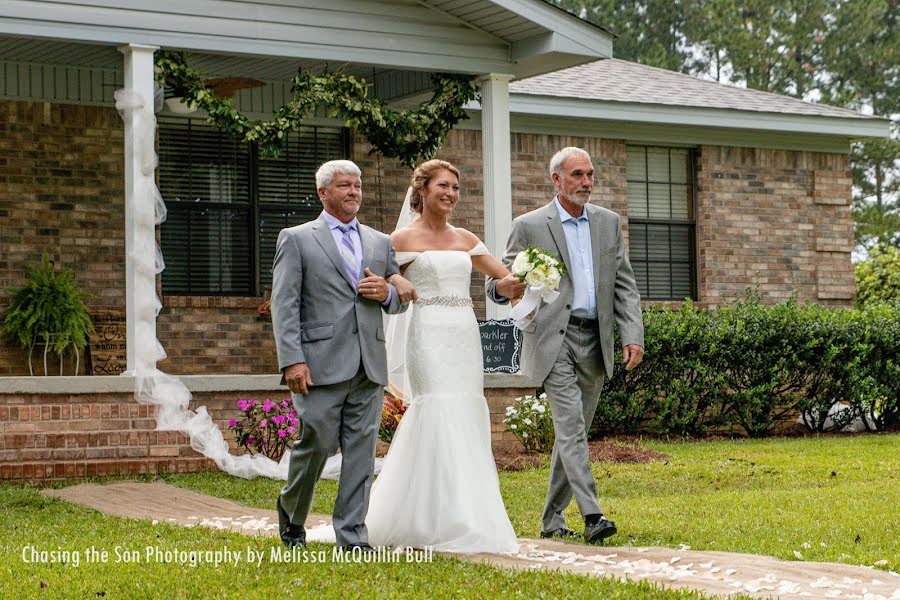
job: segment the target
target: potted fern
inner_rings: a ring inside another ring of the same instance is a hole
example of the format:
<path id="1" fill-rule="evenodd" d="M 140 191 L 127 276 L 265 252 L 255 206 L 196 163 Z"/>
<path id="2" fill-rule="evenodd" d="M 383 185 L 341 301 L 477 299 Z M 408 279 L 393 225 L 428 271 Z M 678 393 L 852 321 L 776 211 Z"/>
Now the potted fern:
<path id="1" fill-rule="evenodd" d="M 25 286 L 14 293 L 4 319 L 3 328 L 8 337 L 28 351 L 29 372 L 33 377 L 32 355 L 36 346 L 43 346 L 44 375 L 47 375 L 47 353 L 52 350 L 60 358 L 60 375 L 62 375 L 64 354 L 70 349 L 74 350 L 76 360 L 75 371 L 77 375 L 80 364 L 80 350 L 86 346 L 92 327 L 90 318 L 81 293 L 70 269 L 55 271 L 53 263 L 45 253 L 39 266 L 26 267 L 27 279 Z"/>

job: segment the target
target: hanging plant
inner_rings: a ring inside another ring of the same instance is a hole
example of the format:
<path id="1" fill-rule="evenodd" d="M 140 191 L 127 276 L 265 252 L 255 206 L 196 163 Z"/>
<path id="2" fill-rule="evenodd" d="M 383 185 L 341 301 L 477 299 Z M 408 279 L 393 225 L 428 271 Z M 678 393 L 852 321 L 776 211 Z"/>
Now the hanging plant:
<path id="1" fill-rule="evenodd" d="M 200 72 L 187 65 L 184 54 L 160 51 L 156 53 L 157 79 L 162 86 L 178 90 L 185 103 L 192 103 L 208 113 L 207 121 L 237 139 L 245 141 L 257 141 L 262 152 L 268 156 L 276 156 L 284 149 L 289 132 L 298 130 L 305 119 L 320 107 L 325 108 L 331 117 L 341 116 L 347 126 L 362 133 L 379 153 L 388 158 L 395 158 L 412 169 L 419 159 L 432 158 L 452 128 L 461 121 L 468 118 L 463 108 L 465 104 L 478 96 L 469 76 L 446 74 L 432 76 L 435 89 L 432 99 L 413 110 L 396 111 L 389 109 L 382 101 L 368 97 L 368 86 L 365 80 L 343 73 L 301 73 L 294 77 L 292 84 L 293 100 L 276 110 L 270 120 L 258 121 L 248 119 L 234 107 L 231 100 L 219 98 L 206 86 Z"/>

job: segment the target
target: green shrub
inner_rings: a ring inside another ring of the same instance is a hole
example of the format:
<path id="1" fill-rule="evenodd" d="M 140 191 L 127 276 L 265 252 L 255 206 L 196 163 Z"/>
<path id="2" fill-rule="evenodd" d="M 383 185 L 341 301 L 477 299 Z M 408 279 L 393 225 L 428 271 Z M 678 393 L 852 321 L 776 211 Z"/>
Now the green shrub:
<path id="1" fill-rule="evenodd" d="M 738 426 L 751 436 L 765 436 L 800 415 L 808 429 L 816 431 L 839 430 L 860 416 L 868 428 L 889 429 L 900 426 L 900 301 L 871 305 L 862 310 L 825 307 L 791 300 L 766 306 L 756 292 L 749 290 L 743 298 L 712 310 L 702 310 L 687 302 L 678 310 L 652 306 L 644 311 L 646 353 L 642 365 L 628 373 L 620 367 L 606 384 L 592 426 L 592 435 L 649 433 L 688 436 L 701 435 L 711 430 Z M 850 408 L 828 418 L 837 404 Z"/>
<path id="2" fill-rule="evenodd" d="M 871 303 L 900 300 L 900 248 L 882 245 L 872 248 L 866 261 L 857 264 L 855 269 L 857 288 L 857 306 L 863 307 Z"/>

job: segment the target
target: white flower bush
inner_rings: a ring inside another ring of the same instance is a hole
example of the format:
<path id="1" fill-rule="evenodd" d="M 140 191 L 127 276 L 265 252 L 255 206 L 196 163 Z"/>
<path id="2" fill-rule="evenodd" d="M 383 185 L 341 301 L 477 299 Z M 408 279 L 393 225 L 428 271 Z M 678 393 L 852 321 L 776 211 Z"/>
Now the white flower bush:
<path id="1" fill-rule="evenodd" d="M 551 412 L 546 393 L 539 396 L 529 395 L 516 398 L 513 406 L 507 407 L 504 422 L 507 426 L 520 440 L 528 452 L 549 453 L 552 449 L 554 441 L 554 432 Z"/>

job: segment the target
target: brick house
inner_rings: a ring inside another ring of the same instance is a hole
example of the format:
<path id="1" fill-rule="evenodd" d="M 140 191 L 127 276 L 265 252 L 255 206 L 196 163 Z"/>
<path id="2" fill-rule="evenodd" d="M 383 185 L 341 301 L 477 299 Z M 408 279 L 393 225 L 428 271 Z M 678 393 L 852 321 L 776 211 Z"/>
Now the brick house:
<path id="1" fill-rule="evenodd" d="M 851 140 L 889 135 L 886 120 L 767 93 L 729 87 L 612 58 L 611 35 L 538 0 L 333 1 L 326 10 L 306 1 L 218 3 L 190 0 L 159 13 L 132 3 L 118 9 L 80 2 L 17 2 L 0 21 L 0 313 L 42 251 L 73 270 L 94 314 L 124 317 L 125 375 L 98 377 L 98 359 L 81 368 L 81 377 L 30 377 L 22 350 L 0 340 L 0 479 L 39 481 L 106 474 L 194 470 L 208 465 L 180 433 L 155 431 L 154 407 L 133 402 L 133 372 L 147 361 L 136 335 L 135 297 L 157 292 L 164 307 L 151 326 L 169 355 L 157 367 L 180 378 L 194 394 L 193 406 L 207 406 L 220 428 L 233 415 L 236 397 L 282 397 L 270 323 L 256 314 L 266 295 L 275 236 L 281 228 L 315 218 L 320 209 L 312 175 L 322 161 L 345 156 L 362 166 L 365 192 L 361 220 L 384 231 L 392 230 L 411 172 L 394 161 L 371 155 L 367 141 L 332 118 L 314 117 L 279 159 L 262 158 L 255 146 L 235 142 L 205 123 L 202 114 L 157 113 L 159 166 L 154 176 L 168 207 L 168 220 L 154 230 L 135 194 L 143 174 L 134 153 L 134 136 L 114 108 L 113 91 L 125 87 L 153 96 L 152 54 L 157 47 L 188 50 L 192 65 L 214 78 L 256 78 L 258 86 L 237 91 L 235 104 L 249 116 L 263 117 L 285 102 L 295 69 L 343 68 L 372 82 L 374 95 L 400 107 L 428 96 L 430 72 L 459 71 L 476 76 L 483 102 L 469 107 L 470 119 L 452 132 L 438 154 L 461 168 L 462 197 L 454 221 L 478 234 L 496 254 L 502 250 L 513 217 L 550 201 L 547 161 L 560 146 L 577 145 L 591 152 L 597 172 L 594 200 L 626 216 L 630 253 L 646 301 L 694 300 L 705 305 L 720 303 L 758 280 L 766 300 L 776 301 L 796 292 L 802 300 L 846 306 L 854 296 L 848 155 Z M 497 445 L 513 443 L 500 422 L 506 400 L 535 384 L 524 374 L 490 374 L 485 378 Z M 158 238 L 167 266 L 158 277 L 137 272 L 127 250 Z M 477 276 L 472 288 L 479 317 L 502 318 L 504 309 L 485 303 Z"/>

